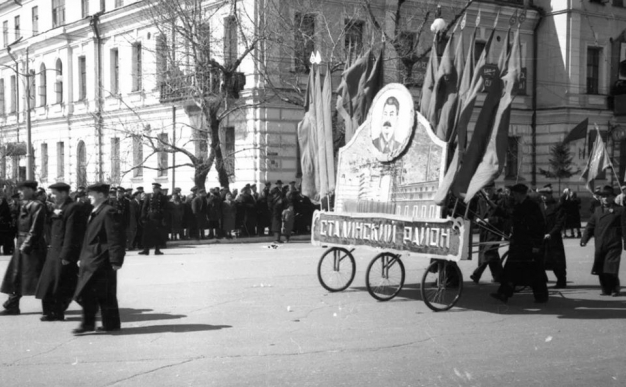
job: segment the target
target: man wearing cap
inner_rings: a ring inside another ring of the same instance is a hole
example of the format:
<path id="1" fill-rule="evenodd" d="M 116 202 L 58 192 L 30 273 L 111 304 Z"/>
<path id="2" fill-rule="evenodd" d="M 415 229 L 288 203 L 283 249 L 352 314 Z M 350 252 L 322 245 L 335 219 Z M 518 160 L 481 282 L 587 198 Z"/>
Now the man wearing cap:
<path id="1" fill-rule="evenodd" d="M 562 235 L 563 228 L 565 227 L 566 215 L 564 207 L 553 198 L 551 187 L 543 187 L 539 192 L 541 199 L 540 207 L 546 223 L 546 233 L 544 237 L 544 242 L 545 270 L 552 270 L 557 278 L 557 282 L 554 288 L 559 289 L 565 288 L 567 283 L 566 274 L 566 258 Z"/>
<path id="2" fill-rule="evenodd" d="M 54 200 L 54 206 L 51 217 L 51 239 L 42 273 L 36 291 L 36 298 L 42 299 L 43 313 L 42 321 L 64 321 L 64 313 L 71 300 L 76 288 L 78 272 L 78 261 L 87 220 L 80 204 L 73 201 L 69 194 L 70 186 L 64 183 L 57 183 L 49 186 Z"/>
<path id="3" fill-rule="evenodd" d="M 80 254 L 80 266 L 78 283 L 74 297 L 83 307 L 83 317 L 80 326 L 72 331 L 75 335 L 95 330 L 96 314 L 100 310 L 102 321 L 102 327 L 98 330 L 109 331 L 119 330 L 121 326 L 117 297 L 117 271 L 122 267 L 125 254 L 125 247 L 119 229 L 119 224 L 116 211 L 107 202 L 107 195 L 109 188 L 108 184 L 98 183 L 87 188 L 93 207 L 89 217 Z"/>
<path id="4" fill-rule="evenodd" d="M 509 249 L 509 256 L 504 267 L 501 279 L 501 284 L 497 292 L 490 295 L 493 297 L 504 302 L 513 296 L 515 285 L 531 285 L 536 303 L 544 303 L 548 301 L 547 278 L 543 265 L 542 247 L 545 234 L 545 222 L 539 205 L 528 197 L 528 187 L 523 184 L 517 184 L 511 187 L 511 192 L 516 204 L 511 215 L 512 231 Z"/>
<path id="5" fill-rule="evenodd" d="M 142 237 L 141 228 L 141 209 L 140 192 L 135 192 L 132 196 L 128 203 L 128 222 L 127 233 L 126 246 L 129 251 L 141 246 L 141 235 Z"/>
<path id="6" fill-rule="evenodd" d="M 23 181 L 17 185 L 22 202 L 17 223 L 17 241 L 14 253 L 8 265 L 0 290 L 1 292 L 9 295 L 9 299 L 3 304 L 4 308 L 0 315 L 20 315 L 19 303 L 22 296 L 27 295 L 35 295 L 37 285 L 46 256 L 46 244 L 44 238 L 44 230 L 46 209 L 44 204 L 35 198 L 38 183 L 34 181 Z"/>
<path id="7" fill-rule="evenodd" d="M 146 196 L 142 209 L 143 233 L 143 250 L 138 254 L 143 255 L 149 255 L 149 249 L 155 247 L 155 255 L 162 255 L 160 248 L 165 245 L 164 234 L 164 230 L 167 213 L 167 197 L 161 193 L 161 184 L 157 183 L 153 183 L 153 193 Z"/>
<path id="8" fill-rule="evenodd" d="M 601 295 L 607 296 L 611 295 L 615 297 L 620 295 L 620 282 L 618 277 L 622 251 L 624 244 L 623 240 L 626 239 L 626 221 L 625 208 L 616 205 L 614 201 L 615 197 L 614 189 L 610 186 L 606 186 L 598 193 L 601 202 L 601 206 L 597 207 L 591 216 L 584 231 L 580 244 L 583 248 L 593 236 L 595 239 L 595 248 L 594 261 L 592 269 L 592 275 L 598 275 L 602 291 Z"/>

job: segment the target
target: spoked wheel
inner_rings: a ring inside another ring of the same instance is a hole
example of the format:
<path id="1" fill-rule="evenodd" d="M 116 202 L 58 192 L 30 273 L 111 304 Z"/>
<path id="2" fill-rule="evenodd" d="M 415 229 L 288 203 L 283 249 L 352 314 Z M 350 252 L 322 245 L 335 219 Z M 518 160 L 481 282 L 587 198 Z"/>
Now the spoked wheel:
<path id="1" fill-rule="evenodd" d="M 331 292 L 336 292 L 344 290 L 351 284 L 355 276 L 356 266 L 354 258 L 350 251 L 344 248 L 336 247 L 332 247 L 323 254 L 318 265 L 318 278 L 321 285 L 327 290 Z"/>
<path id="2" fill-rule="evenodd" d="M 463 284 L 462 273 L 456 263 L 443 260 L 433 260 L 423 275 L 421 285 L 421 292 L 424 303 L 432 310 L 436 312 L 449 310 L 455 305 L 461 296 Z"/>
<path id="3" fill-rule="evenodd" d="M 399 255 L 385 252 L 378 255 L 372 260 L 368 266 L 366 274 L 366 286 L 371 296 L 380 301 L 386 301 L 390 300 L 396 296 L 402 288 L 405 278 L 405 269 Z"/>
<path id="4" fill-rule="evenodd" d="M 501 258 L 501 264 L 504 269 L 504 267 L 508 258 L 509 253 L 508 251 L 504 253 Z M 521 285 L 515 285 L 514 288 L 514 292 L 517 293 L 521 292 L 526 289 L 527 286 Z"/>

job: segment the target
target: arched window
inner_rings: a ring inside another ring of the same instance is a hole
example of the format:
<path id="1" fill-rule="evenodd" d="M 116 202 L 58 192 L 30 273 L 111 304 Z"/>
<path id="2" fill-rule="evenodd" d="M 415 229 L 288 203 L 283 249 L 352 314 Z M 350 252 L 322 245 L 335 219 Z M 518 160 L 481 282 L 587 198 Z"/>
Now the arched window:
<path id="1" fill-rule="evenodd" d="M 40 103 L 39 106 L 46 106 L 47 102 L 47 87 L 46 68 L 45 64 L 42 63 L 40 67 L 39 82 L 39 99 Z"/>
<path id="2" fill-rule="evenodd" d="M 56 64 L 56 80 L 55 85 L 56 103 L 62 103 L 63 101 L 63 68 L 62 63 L 60 59 L 57 59 Z"/>
<path id="3" fill-rule="evenodd" d="M 87 171 L 86 152 L 85 145 L 82 140 L 78 142 L 77 151 L 77 186 L 86 186 L 87 180 Z"/>

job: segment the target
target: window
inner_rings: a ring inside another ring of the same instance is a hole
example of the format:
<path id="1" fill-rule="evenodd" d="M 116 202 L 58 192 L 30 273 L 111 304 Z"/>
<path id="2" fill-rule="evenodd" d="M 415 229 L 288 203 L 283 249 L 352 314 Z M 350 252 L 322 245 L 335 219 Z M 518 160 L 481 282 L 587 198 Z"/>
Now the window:
<path id="1" fill-rule="evenodd" d="M 106 12 L 106 0 L 100 0 L 100 11 L 102 12 Z"/>
<path id="2" fill-rule="evenodd" d="M 85 18 L 89 16 L 89 0 L 81 0 L 81 14 L 82 18 Z"/>
<path id="3" fill-rule="evenodd" d="M 0 115 L 5 115 L 5 88 L 4 79 L 0 79 Z"/>
<path id="4" fill-rule="evenodd" d="M 143 176 L 143 148 L 142 137 L 137 135 L 138 136 L 133 136 L 133 177 L 138 178 Z"/>
<path id="5" fill-rule="evenodd" d="M 78 58 L 78 66 L 79 74 L 78 85 L 79 87 L 78 100 L 82 100 L 86 99 L 86 58 L 83 56 Z"/>
<path id="6" fill-rule="evenodd" d="M 163 150 L 167 147 L 162 143 L 168 143 L 168 133 L 159 133 L 159 141 L 160 139 L 159 146 L 160 150 L 158 153 L 158 168 L 157 177 L 167 177 L 168 173 L 168 158 L 169 154 Z"/>
<path id="7" fill-rule="evenodd" d="M 167 51 L 168 49 L 166 36 L 163 34 L 157 35 L 156 57 L 156 61 L 157 81 L 159 86 L 165 82 L 165 78 L 167 69 Z"/>
<path id="8" fill-rule="evenodd" d="M 78 144 L 77 149 L 77 186 L 87 186 L 87 164 L 85 143 L 81 140 Z"/>
<path id="9" fill-rule="evenodd" d="M 65 0 L 52 0 L 52 15 L 53 27 L 57 27 L 65 24 Z"/>
<path id="10" fill-rule="evenodd" d="M 62 103 L 63 101 L 63 70 L 62 63 L 60 59 L 57 59 L 56 64 L 56 80 L 55 85 L 56 103 Z"/>
<path id="11" fill-rule="evenodd" d="M 46 106 L 47 102 L 47 82 L 46 69 L 45 64 L 42 63 L 40 67 L 40 72 L 39 76 L 40 80 L 39 93 L 40 102 L 39 106 Z"/>
<path id="12" fill-rule="evenodd" d="M 509 136 L 508 139 L 508 144 L 506 158 L 505 174 L 505 178 L 517 178 L 519 170 L 518 157 L 519 145 L 520 137 Z"/>
<path id="13" fill-rule="evenodd" d="M 57 180 L 62 180 L 64 177 L 64 142 L 57 142 Z"/>
<path id="14" fill-rule="evenodd" d="M 309 59 L 311 54 L 315 48 L 315 43 L 314 39 L 315 31 L 315 14 L 306 14 L 296 13 L 295 18 L 295 34 L 294 38 L 295 60 L 294 64 L 296 72 L 308 72 L 310 64 Z"/>
<path id="15" fill-rule="evenodd" d="M 124 1 L 122 0 L 115 0 L 115 6 L 116 8 L 121 7 L 124 5 Z"/>
<path id="16" fill-rule="evenodd" d="M 38 7 L 36 6 L 35 5 L 32 9 L 31 13 L 32 17 L 32 35 L 34 36 L 38 34 L 39 33 L 38 28 L 39 30 L 38 19 Z"/>
<path id="17" fill-rule="evenodd" d="M 111 94 L 115 95 L 119 94 L 119 52 L 117 48 L 111 50 L 111 83 L 110 90 Z"/>
<path id="18" fill-rule="evenodd" d="M 474 56 L 473 60 L 475 65 L 477 63 L 486 47 L 486 42 L 484 41 L 480 41 L 476 40 L 474 44 Z"/>
<path id="19" fill-rule="evenodd" d="M 237 27 L 236 18 L 233 16 L 229 16 L 224 19 L 224 59 L 225 63 L 233 63 L 237 58 L 238 39 L 237 32 Z"/>
<path id="20" fill-rule="evenodd" d="M 116 183 L 120 181 L 120 170 L 121 172 L 120 163 L 120 137 L 112 137 L 111 140 L 111 180 Z"/>
<path id="21" fill-rule="evenodd" d="M 15 40 L 18 40 L 21 36 L 20 17 L 21 16 L 15 16 L 14 20 L 14 24 Z"/>
<path id="22" fill-rule="evenodd" d="M 596 47 L 587 47 L 587 94 L 599 94 L 599 82 L 600 76 L 599 71 L 600 57 L 602 53 L 602 48 Z"/>
<path id="23" fill-rule="evenodd" d="M 224 133 L 223 156 L 225 169 L 229 177 L 230 176 L 234 176 L 235 172 L 235 158 L 234 154 L 235 150 L 235 127 L 226 127 Z"/>
<path id="24" fill-rule="evenodd" d="M 40 175 L 41 180 L 47 180 L 48 176 L 48 145 L 47 143 L 43 143 L 42 145 L 41 143 L 41 153 L 40 157 L 41 161 L 41 177 Z"/>
<path id="25" fill-rule="evenodd" d="M 352 51 L 356 53 L 360 53 L 363 48 L 363 42 L 364 22 L 350 19 L 345 19 L 345 38 L 344 47 L 346 51 Z"/>
<path id="26" fill-rule="evenodd" d="M 142 90 L 142 43 L 135 43 L 132 47 L 132 78 L 133 80 L 132 91 L 138 91 Z"/>
<path id="27" fill-rule="evenodd" d="M 9 32 L 8 21 L 4 21 L 3 24 L 3 46 L 6 47 L 8 46 L 9 42 Z"/>
<path id="28" fill-rule="evenodd" d="M 17 89 L 16 76 L 12 75 L 10 79 L 11 92 L 10 99 L 11 100 L 10 113 L 15 113 L 17 108 Z"/>

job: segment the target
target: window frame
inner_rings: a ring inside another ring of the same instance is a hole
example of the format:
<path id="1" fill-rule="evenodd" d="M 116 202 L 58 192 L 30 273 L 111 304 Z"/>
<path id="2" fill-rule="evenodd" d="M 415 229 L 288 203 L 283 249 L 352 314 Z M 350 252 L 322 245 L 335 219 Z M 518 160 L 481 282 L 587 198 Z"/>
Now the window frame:
<path id="1" fill-rule="evenodd" d="M 33 6 L 31 10 L 32 33 L 32 36 L 35 36 L 39 34 L 39 25 L 38 20 L 39 22 L 38 6 Z"/>
<path id="2" fill-rule="evenodd" d="M 52 0 L 52 23 L 54 29 L 65 24 L 65 0 Z"/>
<path id="3" fill-rule="evenodd" d="M 141 42 L 135 42 L 132 46 L 132 92 L 138 92 L 143 90 L 143 47 Z"/>
<path id="4" fill-rule="evenodd" d="M 587 46 L 586 67 L 586 94 L 591 95 L 599 95 L 601 87 L 601 59 L 603 52 L 603 47 L 595 46 Z M 593 72 L 590 75 L 590 69 Z M 591 60 L 594 63 L 590 63 Z"/>
<path id="5" fill-rule="evenodd" d="M 87 89 L 86 85 L 87 81 L 86 70 L 86 56 L 79 56 L 78 59 L 78 101 L 83 101 L 87 99 Z"/>

